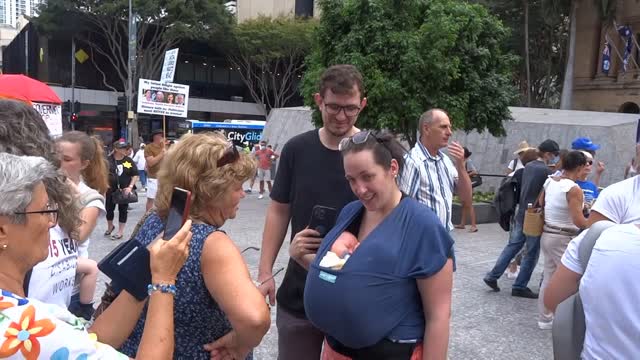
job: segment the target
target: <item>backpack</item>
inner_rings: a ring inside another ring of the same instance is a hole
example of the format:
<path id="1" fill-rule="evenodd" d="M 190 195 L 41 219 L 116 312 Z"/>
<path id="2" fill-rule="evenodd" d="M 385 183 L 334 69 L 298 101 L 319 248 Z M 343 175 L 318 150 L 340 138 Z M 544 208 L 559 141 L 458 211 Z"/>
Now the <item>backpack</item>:
<path id="1" fill-rule="evenodd" d="M 586 327 L 584 310 L 579 291 L 566 299 L 557 306 L 554 316 L 552 332 L 554 359 L 561 360 L 579 360 L 583 349 Z M 589 228 L 580 243 L 578 249 L 578 259 L 583 269 L 583 275 L 585 274 L 592 251 L 595 244 L 603 231 L 616 224 L 609 221 L 598 221 Z"/>
<path id="2" fill-rule="evenodd" d="M 498 216 L 498 222 L 501 228 L 505 231 L 510 231 L 510 227 L 512 219 L 515 214 L 515 210 L 519 199 L 516 198 L 516 180 L 511 176 L 507 176 L 502 180 L 493 200 L 493 204 Z"/>

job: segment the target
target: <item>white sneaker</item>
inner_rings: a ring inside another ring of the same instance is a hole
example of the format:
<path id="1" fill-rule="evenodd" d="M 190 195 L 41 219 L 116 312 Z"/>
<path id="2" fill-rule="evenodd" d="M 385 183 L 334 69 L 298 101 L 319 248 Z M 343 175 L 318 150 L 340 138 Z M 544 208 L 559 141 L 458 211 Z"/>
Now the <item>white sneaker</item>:
<path id="1" fill-rule="evenodd" d="M 553 320 L 549 320 L 551 321 L 538 321 L 538 325 L 539 329 L 544 330 L 552 330 L 553 326 Z"/>
<path id="2" fill-rule="evenodd" d="M 258 199 L 263 199 L 264 197 L 263 193 L 262 195 L 261 193 L 258 197 Z"/>

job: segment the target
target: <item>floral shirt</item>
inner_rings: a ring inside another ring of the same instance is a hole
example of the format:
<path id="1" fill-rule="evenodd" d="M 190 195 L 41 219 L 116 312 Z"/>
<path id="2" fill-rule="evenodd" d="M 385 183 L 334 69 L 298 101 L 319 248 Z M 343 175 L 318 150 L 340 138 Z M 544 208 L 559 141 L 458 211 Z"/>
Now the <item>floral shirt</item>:
<path id="1" fill-rule="evenodd" d="M 91 334 L 87 331 L 86 322 L 78 318 L 63 308 L 56 305 L 46 304 L 34 299 L 23 298 L 5 290 L 0 290 L 0 359 L 31 359 L 64 360 L 105 359 L 124 360 L 129 358 L 107 345 L 98 342 L 95 334 Z"/>

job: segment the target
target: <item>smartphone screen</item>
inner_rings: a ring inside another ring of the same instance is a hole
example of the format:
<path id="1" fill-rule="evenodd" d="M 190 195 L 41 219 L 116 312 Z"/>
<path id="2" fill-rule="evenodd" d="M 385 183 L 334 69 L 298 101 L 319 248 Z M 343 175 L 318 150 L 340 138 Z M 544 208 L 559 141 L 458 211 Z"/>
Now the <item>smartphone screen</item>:
<path id="1" fill-rule="evenodd" d="M 337 214 L 337 210 L 334 208 L 319 205 L 315 205 L 313 209 L 310 221 L 308 227 L 315 230 L 319 232 L 321 237 L 324 237 L 329 230 L 335 225 Z"/>
<path id="2" fill-rule="evenodd" d="M 170 207 L 168 216 L 163 237 L 164 240 L 170 240 L 180 229 L 188 217 L 191 199 L 191 192 L 177 187 L 175 187 L 172 194 Z"/>

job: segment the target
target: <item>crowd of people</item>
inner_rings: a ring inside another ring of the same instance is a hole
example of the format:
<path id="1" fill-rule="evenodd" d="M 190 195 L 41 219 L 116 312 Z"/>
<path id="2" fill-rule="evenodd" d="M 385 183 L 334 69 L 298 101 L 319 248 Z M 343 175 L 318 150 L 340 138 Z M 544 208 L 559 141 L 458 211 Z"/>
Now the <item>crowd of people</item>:
<path id="1" fill-rule="evenodd" d="M 252 351 L 270 328 L 270 306 L 277 306 L 278 360 L 413 359 L 447 359 L 454 273 L 456 268 L 453 228 L 464 228 L 469 214 L 472 232 L 478 231 L 472 204 L 473 187 L 478 185 L 478 170 L 470 160 L 471 151 L 451 139 L 453 129 L 446 109 L 428 109 L 419 119 L 417 144 L 407 152 L 392 133 L 357 129 L 356 121 L 367 104 L 363 77 L 353 65 L 332 65 L 322 75 L 314 99 L 322 118 L 322 127 L 292 137 L 277 154 L 265 141 L 244 152 L 219 133 L 186 134 L 169 149 L 161 131 L 152 132 L 150 142 L 134 152 L 124 139 L 116 141 L 108 155 L 97 139 L 73 130 L 53 140 L 38 113 L 25 103 L 0 99 L 0 327 L 0 358 L 30 358 L 253 359 Z M 577 138 L 566 152 L 554 140 L 545 140 L 535 148 L 522 141 L 505 171 L 511 182 L 517 203 L 507 244 L 484 281 L 492 290 L 499 291 L 498 279 L 505 274 L 513 279 L 512 296 L 538 299 L 538 327 L 552 329 L 557 305 L 579 289 L 585 301 L 587 328 L 583 359 L 630 359 L 639 352 L 640 316 L 633 303 L 640 287 L 629 285 L 640 260 L 640 177 L 635 176 L 600 191 L 599 182 L 605 164 L 595 160 L 598 147 L 587 138 Z M 146 191 L 146 211 L 129 240 L 149 249 L 151 281 L 147 300 L 134 297 L 121 279 L 112 279 L 96 312 L 93 302 L 98 271 L 96 262 L 89 259 L 88 246 L 98 220 L 106 215 L 108 236 L 117 241 L 124 237 L 129 204 L 137 201 L 137 189 Z M 268 187 L 270 198 L 263 231 L 258 276 L 254 282 L 232 236 L 220 228 L 236 216 L 240 202 L 258 179 L 260 200 Z M 160 241 L 169 215 L 172 192 L 177 187 L 192 192 L 189 219 L 169 241 Z M 586 270 L 577 257 L 579 244 L 590 226 L 601 219 L 621 224 L 604 231 Z M 277 294 L 273 266 L 290 227 L 289 264 Z M 308 226 L 316 208 L 335 211 L 336 221 L 326 231 Z M 535 208 L 543 208 L 541 235 L 530 234 L 525 215 Z M 541 250 L 545 258 L 540 294 L 528 287 Z M 453 200 L 456 195 L 464 208 L 461 223 L 453 225 Z M 626 173 L 633 176 L 639 156 L 634 157 Z M 270 171 L 276 158 L 280 162 L 272 184 Z M 598 292 L 609 293 L 607 304 L 598 301 Z M 587 180 L 595 166 L 594 182 Z M 118 227 L 113 223 L 118 208 Z"/>

